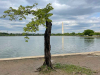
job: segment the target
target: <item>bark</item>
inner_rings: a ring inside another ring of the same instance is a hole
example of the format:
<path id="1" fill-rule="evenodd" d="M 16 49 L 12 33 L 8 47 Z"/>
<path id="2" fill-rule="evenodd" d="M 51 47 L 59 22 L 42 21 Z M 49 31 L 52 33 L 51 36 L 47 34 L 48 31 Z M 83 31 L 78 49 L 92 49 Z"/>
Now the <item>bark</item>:
<path id="1" fill-rule="evenodd" d="M 50 49 L 51 51 L 50 39 L 51 31 L 52 23 L 47 21 L 46 22 L 46 28 L 47 26 L 44 36 L 44 51 L 45 57 L 44 55 L 45 60 L 43 65 L 47 65 L 49 67 L 53 68 L 52 65 L 51 60 L 51 56 Z"/>

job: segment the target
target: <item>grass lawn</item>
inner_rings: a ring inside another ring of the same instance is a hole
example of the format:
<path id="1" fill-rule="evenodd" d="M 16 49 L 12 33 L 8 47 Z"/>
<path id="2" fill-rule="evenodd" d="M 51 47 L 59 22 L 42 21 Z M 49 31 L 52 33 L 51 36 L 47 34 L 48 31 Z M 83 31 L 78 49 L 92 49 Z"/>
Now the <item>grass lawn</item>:
<path id="1" fill-rule="evenodd" d="M 46 66 L 41 66 L 41 69 L 40 74 L 46 75 L 55 75 L 55 73 L 60 71 L 60 74 L 59 73 L 56 75 L 64 74 L 65 75 L 94 75 L 92 74 L 97 72 L 91 70 L 91 69 L 84 68 L 79 66 L 72 65 L 64 64 L 56 63 L 58 64 L 53 64 L 54 70 L 53 70 L 50 68 Z M 64 73 L 61 73 L 62 72 Z M 50 74 L 50 73 L 51 73 L 52 74 Z"/>

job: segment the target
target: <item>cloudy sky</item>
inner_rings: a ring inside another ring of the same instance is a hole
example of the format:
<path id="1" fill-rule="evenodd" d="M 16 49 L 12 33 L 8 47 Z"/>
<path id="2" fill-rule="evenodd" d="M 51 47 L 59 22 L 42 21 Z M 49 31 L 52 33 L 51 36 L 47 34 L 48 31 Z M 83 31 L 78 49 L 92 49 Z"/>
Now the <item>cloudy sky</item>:
<path id="1" fill-rule="evenodd" d="M 49 3 L 51 3 L 54 8 L 55 9 L 51 11 L 53 14 L 53 16 L 49 18 L 52 19 L 52 33 L 62 33 L 62 21 L 64 26 L 64 31 L 65 33 L 70 32 L 68 33 L 73 32 L 82 32 L 86 29 L 91 29 L 97 32 L 100 32 L 100 0 L 19 0 L 21 1 L 17 0 L 0 0 L 0 16 L 2 16 L 4 11 L 8 9 L 10 7 L 12 7 L 16 9 L 21 5 L 23 6 L 32 5 L 36 2 L 37 3 L 38 3 L 37 9 L 38 8 L 43 8 Z M 8 33 L 22 33 L 23 31 L 23 27 L 26 27 L 24 26 L 32 20 L 30 19 L 34 17 L 30 15 L 29 15 L 26 20 L 20 21 L 10 21 L 9 18 L 1 18 L 0 21 L 0 32 L 7 32 L 8 30 Z M 45 28 L 42 26 L 40 26 L 38 31 L 35 33 L 43 33 L 45 32 Z M 35 7 L 34 9 L 36 9 Z"/>

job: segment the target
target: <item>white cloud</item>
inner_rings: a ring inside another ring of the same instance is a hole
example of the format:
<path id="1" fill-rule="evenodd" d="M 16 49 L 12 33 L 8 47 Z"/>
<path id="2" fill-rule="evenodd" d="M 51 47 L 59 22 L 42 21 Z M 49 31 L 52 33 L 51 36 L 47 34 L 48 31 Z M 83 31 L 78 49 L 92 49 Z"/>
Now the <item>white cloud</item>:
<path id="1" fill-rule="evenodd" d="M 43 26 L 39 26 L 39 30 L 44 30 L 47 29 Z"/>
<path id="2" fill-rule="evenodd" d="M 70 8 L 70 6 L 65 4 L 61 4 L 56 1 L 52 3 L 52 7 L 53 6 L 55 10 L 66 9 Z M 63 10 L 62 12 L 64 12 Z"/>
<path id="3" fill-rule="evenodd" d="M 88 23 L 92 24 L 96 23 L 100 23 L 100 21 L 98 20 L 86 19 L 82 19 L 84 20 L 78 20 L 77 23 Z"/>
<path id="4" fill-rule="evenodd" d="M 26 27 L 24 26 L 27 25 L 25 23 L 25 22 L 13 21 L 5 20 L 1 20 L 0 22 L 0 26 L 2 26 L 8 28 L 21 27 Z M 19 24 L 17 23 L 22 24 L 26 25 L 14 25 L 12 24 L 17 24 Z"/>
<path id="5" fill-rule="evenodd" d="M 37 7 L 40 7 L 40 8 L 45 7 L 46 4 L 51 3 L 52 3 L 53 8 L 54 6 L 54 11 L 51 12 L 55 14 L 52 17 L 52 26 L 54 26 L 55 24 L 55 29 L 51 31 L 56 32 L 61 32 L 59 31 L 63 28 L 59 28 L 62 26 L 62 22 L 63 22 L 65 30 L 67 30 L 68 29 L 70 33 L 71 29 L 71 28 L 75 29 L 75 32 L 79 31 L 77 32 L 79 32 L 83 30 L 88 28 L 93 29 L 97 31 L 99 31 L 100 23 L 100 16 L 98 16 L 94 13 L 98 13 L 99 15 L 100 11 L 99 12 L 100 4 L 99 6 L 97 0 L 94 1 L 89 4 L 90 3 L 86 0 L 73 0 L 75 1 L 71 0 L 40 0 L 39 3 L 40 3 Z M 0 0 L 0 7 L 1 10 L 0 13 L 1 16 L 4 10 L 10 8 L 8 7 L 12 7 L 16 9 L 20 6 L 18 5 L 28 6 L 26 5 L 33 5 L 31 3 L 33 2 L 33 3 L 36 1 L 32 0 L 32 1 L 30 0 L 20 0 L 22 1 L 14 0 Z M 19 27 L 24 27 L 27 23 L 31 21 L 31 19 L 35 16 L 31 15 L 27 15 L 29 16 L 25 18 L 27 19 L 20 22 L 21 21 L 12 21 L 0 19 L 0 24 L 1 28 L 3 25 L 3 29 L 5 26 L 5 28 L 14 29 L 16 28 L 16 31 L 18 27 L 21 28 Z M 39 32 L 43 33 L 43 30 L 45 30 L 45 27 L 41 26 L 39 26 L 39 30 L 41 30 L 37 32 L 41 33 Z M 34 8 L 32 9 L 36 10 L 36 7 Z M 15 31 L 11 30 L 9 30 L 13 32 Z M 29 4 L 29 2 L 28 1 L 32 2 Z M 78 30 L 77 26 L 78 27 L 80 28 Z M 98 28 L 98 30 L 94 29 L 97 28 Z M 56 26 L 57 26 L 59 27 L 56 28 Z M 82 28 L 81 30 L 80 27 Z M 22 31 L 24 30 L 19 30 Z M 84 26 L 82 27 L 80 26 Z"/>
<path id="6" fill-rule="evenodd" d="M 64 26 L 77 26 L 79 24 L 75 23 L 77 24 L 70 23 Z"/>
<path id="7" fill-rule="evenodd" d="M 91 15 L 81 15 L 79 16 L 71 16 L 78 19 L 85 19 Z"/>
<path id="8" fill-rule="evenodd" d="M 26 26 L 20 25 L 13 25 L 13 27 L 24 27 Z"/>
<path id="9" fill-rule="evenodd" d="M 8 31 L 8 33 L 22 33 L 22 31 Z M 6 32 L 5 30 L 4 32 Z"/>
<path id="10" fill-rule="evenodd" d="M 13 28 L 13 26 L 9 24 L 4 25 L 6 24 L 2 25 L 0 25 L 1 26 L 8 28 Z"/>
<path id="11" fill-rule="evenodd" d="M 69 20 L 65 21 L 60 21 L 58 22 L 53 22 L 54 25 L 62 25 L 62 22 L 63 22 L 63 25 L 66 26 L 74 26 L 78 25 L 76 21 L 74 20 Z"/>
<path id="12" fill-rule="evenodd" d="M 64 29 L 71 29 L 69 27 L 65 27 Z"/>
<path id="13" fill-rule="evenodd" d="M 17 9 L 17 8 L 14 3 L 13 5 L 11 2 L 7 1 L 0 1 L 0 8 L 9 9 L 7 8 L 12 7 L 16 9 Z"/>
<path id="14" fill-rule="evenodd" d="M 94 20 L 88 20 L 87 23 L 100 23 L 100 21 Z"/>

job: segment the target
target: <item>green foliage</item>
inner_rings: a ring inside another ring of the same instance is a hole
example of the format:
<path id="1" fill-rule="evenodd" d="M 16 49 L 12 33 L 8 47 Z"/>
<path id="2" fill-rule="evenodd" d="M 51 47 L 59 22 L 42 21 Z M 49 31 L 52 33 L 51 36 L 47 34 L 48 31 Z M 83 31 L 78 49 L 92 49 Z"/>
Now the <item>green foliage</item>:
<path id="1" fill-rule="evenodd" d="M 5 15 L 4 15 L 0 18 L 5 18 L 7 16 L 11 17 L 8 19 L 12 21 L 13 20 L 19 19 L 20 20 L 26 19 L 26 15 L 27 16 L 30 14 L 36 16 L 30 20 L 32 21 L 30 22 L 26 25 L 27 26 L 22 29 L 27 33 L 28 32 L 34 32 L 39 31 L 39 25 L 42 25 L 47 28 L 45 24 L 47 22 L 45 21 L 52 22 L 52 20 L 48 18 L 54 14 L 50 13 L 49 12 L 54 9 L 49 2 L 49 4 L 46 4 L 48 5 L 44 8 L 35 10 L 31 9 L 37 5 L 39 4 L 37 3 L 36 3 L 31 6 L 27 6 L 25 7 L 21 5 L 17 8 L 19 9 L 13 9 L 11 6 L 8 10 L 4 11 Z"/>
<path id="2" fill-rule="evenodd" d="M 10 35 L 8 33 L 4 33 L 0 32 L 0 36 L 5 36 Z"/>
<path id="3" fill-rule="evenodd" d="M 84 32 L 84 35 L 92 36 L 94 33 L 94 31 L 89 29 L 85 30 L 84 30 L 83 34 Z"/>
<path id="4" fill-rule="evenodd" d="M 0 36 L 44 36 L 44 34 L 41 34 L 37 33 L 38 34 L 32 33 L 8 33 L 10 34 L 6 33 L 2 33 L 1 31 Z M 58 33 L 56 34 L 52 33 L 51 36 L 84 36 L 84 33 L 75 33 L 75 35 L 74 35 L 71 33 L 67 33 L 61 34 L 63 33 Z M 92 34 L 98 37 L 100 37 L 100 33 L 99 33 L 95 32 L 97 33 Z"/>
<path id="5" fill-rule="evenodd" d="M 75 32 L 72 32 L 71 35 L 75 35 Z"/>
<path id="6" fill-rule="evenodd" d="M 97 32 L 92 35 L 96 35 L 100 36 L 100 33 Z"/>
<path id="7" fill-rule="evenodd" d="M 64 33 L 64 35 L 70 35 L 70 33 Z"/>
<path id="8" fill-rule="evenodd" d="M 8 33 L 0 32 L 0 36 L 40 36 L 44 36 L 44 34 L 40 34 L 30 33 L 31 34 L 27 33 Z M 26 37 L 24 38 L 27 39 Z"/>
<path id="9" fill-rule="evenodd" d="M 36 17 L 32 18 L 32 21 L 27 24 L 26 27 L 27 28 L 24 28 L 25 33 L 27 30 L 28 32 L 37 31 L 38 30 L 38 26 L 42 24 L 42 25 L 46 26 L 45 23 L 47 21 L 51 22 L 53 21 L 48 18 L 54 14 L 50 13 L 49 13 L 52 9 L 53 11 L 53 8 L 49 2 L 49 5 L 48 3 L 46 7 L 42 9 L 33 10 L 31 9 L 37 5 L 37 3 L 36 3 L 31 6 L 27 6 L 25 7 L 21 5 L 17 8 L 19 9 L 13 9 L 11 6 L 8 10 L 4 11 L 5 15 L 4 15 L 0 18 L 5 18 L 7 16 L 11 17 L 8 19 L 12 20 L 16 20 L 18 17 L 20 21 L 21 20 L 26 19 L 26 17 L 24 16 L 31 14 L 35 16 Z"/>
<path id="10" fill-rule="evenodd" d="M 85 34 L 83 33 L 79 33 L 76 35 L 82 36 Z"/>

